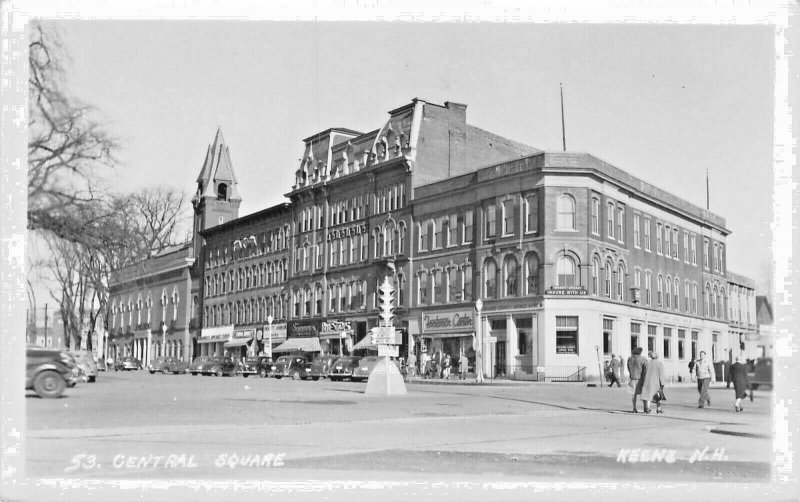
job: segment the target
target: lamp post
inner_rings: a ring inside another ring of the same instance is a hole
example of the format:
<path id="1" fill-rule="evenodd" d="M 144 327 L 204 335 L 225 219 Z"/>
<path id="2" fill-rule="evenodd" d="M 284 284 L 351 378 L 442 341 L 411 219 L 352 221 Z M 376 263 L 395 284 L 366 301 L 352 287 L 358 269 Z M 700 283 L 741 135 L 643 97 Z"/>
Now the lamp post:
<path id="1" fill-rule="evenodd" d="M 475 302 L 476 314 L 476 332 L 477 344 L 475 368 L 476 374 L 476 383 L 483 383 L 483 359 L 482 355 L 483 349 L 482 323 L 481 318 L 481 314 L 483 303 L 481 299 L 479 299 Z"/>
<path id="2" fill-rule="evenodd" d="M 165 340 L 167 329 L 168 329 L 166 323 L 162 323 L 162 341 L 160 353 L 159 355 L 163 357 L 165 354 Z"/>
<path id="3" fill-rule="evenodd" d="M 268 330 L 268 340 L 265 349 L 265 353 L 267 357 L 272 358 L 272 324 L 275 318 L 271 315 L 267 315 L 267 320 L 269 329 Z"/>

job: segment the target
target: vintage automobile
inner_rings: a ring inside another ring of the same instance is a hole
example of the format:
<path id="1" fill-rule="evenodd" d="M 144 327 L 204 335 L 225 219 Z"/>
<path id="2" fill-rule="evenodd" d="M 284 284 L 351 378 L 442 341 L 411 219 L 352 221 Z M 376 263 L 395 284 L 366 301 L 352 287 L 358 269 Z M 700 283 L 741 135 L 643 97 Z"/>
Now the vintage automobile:
<path id="1" fill-rule="evenodd" d="M 339 381 L 351 378 L 354 370 L 358 367 L 361 358 L 357 356 L 345 356 L 337 359 L 334 363 L 329 373 L 329 377 L 331 381 Z"/>
<path id="2" fill-rule="evenodd" d="M 315 381 L 320 380 L 318 379 L 328 377 L 334 363 L 338 358 L 340 356 L 328 355 L 318 355 L 307 368 L 306 375 L 301 375 L 301 379 L 310 378 Z"/>
<path id="3" fill-rule="evenodd" d="M 86 382 L 95 382 L 98 372 L 98 366 L 90 351 L 81 351 L 77 350 L 69 352 L 73 357 L 80 371 L 81 378 Z"/>
<path id="4" fill-rule="evenodd" d="M 299 379 L 306 370 L 307 367 L 310 363 L 309 359 L 311 355 L 303 354 L 296 354 L 294 355 L 287 355 L 279 357 L 271 366 L 269 375 L 279 379 L 285 376 L 294 379 Z"/>
<path id="5" fill-rule="evenodd" d="M 211 356 L 197 356 L 194 360 L 189 366 L 185 372 L 195 375 L 202 374 L 203 365 L 208 362 Z"/>
<path id="6" fill-rule="evenodd" d="M 363 358 L 359 362 L 359 366 L 355 368 L 351 377 L 351 381 L 364 381 L 368 379 L 376 364 L 382 357 L 376 356 L 368 356 Z M 400 365 L 398 360 L 392 359 L 395 365 L 400 369 Z"/>
<path id="7" fill-rule="evenodd" d="M 272 358 L 265 356 L 258 356 L 256 357 L 248 357 L 242 360 L 239 371 L 243 377 L 247 377 L 250 375 L 257 375 L 262 378 L 267 377 L 273 363 Z"/>
<path id="8" fill-rule="evenodd" d="M 115 370 L 119 371 L 138 370 L 143 368 L 142 363 L 137 358 L 130 356 L 118 359 L 115 364 Z"/>
<path id="9" fill-rule="evenodd" d="M 67 387 L 74 387 L 78 380 L 79 371 L 74 359 L 68 352 L 56 349 L 48 349 L 43 347 L 28 345 L 26 349 L 26 390 L 34 390 L 41 398 L 56 398 L 61 396 Z"/>
<path id="10" fill-rule="evenodd" d="M 748 360 L 748 375 L 750 383 L 752 389 L 757 389 L 761 386 L 768 386 L 771 388 L 773 385 L 773 370 L 772 366 L 773 362 L 772 358 L 763 357 L 756 360 L 753 362 Z"/>
<path id="11" fill-rule="evenodd" d="M 173 373 L 174 374 L 178 374 L 186 372 L 188 367 L 187 363 L 178 358 L 172 357 L 159 357 L 152 359 L 147 368 L 151 374 L 158 372 L 165 374 Z"/>
<path id="12" fill-rule="evenodd" d="M 223 356 L 213 356 L 202 364 L 201 374 L 205 375 L 226 376 L 234 375 L 237 371 L 238 367 L 231 357 Z"/>

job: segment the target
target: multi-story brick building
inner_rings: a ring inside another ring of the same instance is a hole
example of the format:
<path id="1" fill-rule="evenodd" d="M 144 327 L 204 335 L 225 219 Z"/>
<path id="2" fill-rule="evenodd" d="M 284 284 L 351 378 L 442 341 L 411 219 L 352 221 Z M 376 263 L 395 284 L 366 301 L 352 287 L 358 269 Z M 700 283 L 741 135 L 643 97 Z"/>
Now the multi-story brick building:
<path id="1" fill-rule="evenodd" d="M 203 328 L 195 354 L 268 350 L 267 333 L 284 348 L 343 353 L 364 346 L 368 330 L 377 324 L 377 286 L 388 275 L 396 288 L 395 325 L 404 333 L 401 353 L 445 351 L 455 358 L 464 350 L 474 365 L 476 349 L 481 349 L 484 374 L 529 378 L 597 378 L 602 363 L 613 354 L 629 355 L 636 346 L 661 353 L 671 377 L 688 376 L 688 361 L 703 349 L 719 361 L 741 351 L 740 340 L 753 324 L 731 314 L 749 301 L 753 281 L 727 272 L 725 239 L 729 233 L 723 218 L 653 186 L 591 155 L 565 152 L 546 153 L 466 124 L 466 105 L 447 103 L 443 106 L 417 99 L 392 111 L 383 126 L 367 134 L 344 128 L 328 129 L 305 139 L 303 155 L 286 202 L 239 219 L 235 176 L 219 133 L 198 181 L 195 251 L 201 262 L 202 287 L 193 289 L 201 298 Z"/>

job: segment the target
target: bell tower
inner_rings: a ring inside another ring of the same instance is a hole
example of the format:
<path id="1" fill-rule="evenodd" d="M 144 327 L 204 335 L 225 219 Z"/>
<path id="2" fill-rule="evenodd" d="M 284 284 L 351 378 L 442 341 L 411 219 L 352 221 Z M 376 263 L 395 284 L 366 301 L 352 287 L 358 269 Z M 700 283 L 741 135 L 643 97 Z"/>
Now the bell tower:
<path id="1" fill-rule="evenodd" d="M 208 148 L 204 163 L 197 179 L 197 190 L 192 200 L 194 211 L 194 219 L 193 232 L 195 253 L 197 257 L 202 247 L 199 237 L 199 232 L 237 218 L 241 200 L 237 187 L 237 182 L 229 155 L 229 149 L 224 140 L 221 129 L 218 128 L 213 142 Z"/>

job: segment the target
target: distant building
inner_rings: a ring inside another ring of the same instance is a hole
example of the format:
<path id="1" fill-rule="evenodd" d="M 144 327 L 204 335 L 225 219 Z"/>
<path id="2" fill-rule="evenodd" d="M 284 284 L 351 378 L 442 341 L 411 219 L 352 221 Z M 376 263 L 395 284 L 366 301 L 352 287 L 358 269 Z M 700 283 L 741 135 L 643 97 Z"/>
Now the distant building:
<path id="1" fill-rule="evenodd" d="M 758 338 L 753 337 L 756 351 L 751 351 L 748 355 L 749 358 L 765 357 L 775 357 L 775 332 L 773 312 L 769 298 L 765 296 L 756 296 L 756 318 L 758 325 Z"/>

